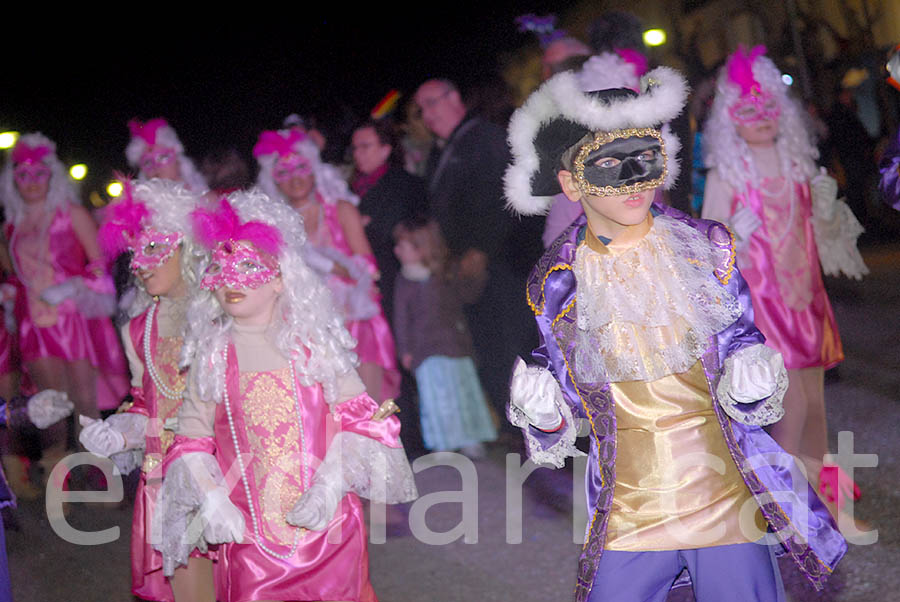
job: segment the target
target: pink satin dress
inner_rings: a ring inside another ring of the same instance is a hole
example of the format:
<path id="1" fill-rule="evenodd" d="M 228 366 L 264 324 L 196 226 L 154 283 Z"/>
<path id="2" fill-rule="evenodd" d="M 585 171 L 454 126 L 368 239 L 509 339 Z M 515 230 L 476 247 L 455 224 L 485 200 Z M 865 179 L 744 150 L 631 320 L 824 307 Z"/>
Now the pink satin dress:
<path id="1" fill-rule="evenodd" d="M 367 542 L 361 502 L 353 492 L 345 495 L 328 527 L 320 532 L 299 529 L 287 523 L 284 518 L 306 489 L 337 430 L 353 431 L 394 446 L 399 446 L 399 420 L 372 423 L 369 419 L 378 406 L 365 394 L 337 405 L 331 413 L 319 386 L 294 385 L 300 398 L 299 411 L 288 368 L 267 372 L 239 372 L 233 346 L 228 352 L 227 377 L 228 400 L 217 404 L 214 424 L 216 457 L 225 475 L 234 475 L 235 482 L 228 497 L 242 511 L 247 528 L 243 543 L 219 545 L 217 570 L 217 598 L 223 602 L 262 600 L 320 601 L 325 600 L 372 602 L 378 601 L 369 580 Z M 245 458 L 244 480 L 239 475 L 237 453 Z M 251 506 L 258 522 L 255 533 Z M 234 429 L 227 417 L 230 407 Z"/>
<path id="2" fill-rule="evenodd" d="M 804 184 L 796 184 L 792 194 L 780 178 L 764 180 L 762 188 L 769 190 L 781 189 L 781 193 L 766 195 L 762 190 L 750 188 L 747 193 L 734 198 L 732 213 L 741 205 L 750 207 L 763 223 L 752 235 L 746 255 L 739 256 L 739 267 L 750 289 L 756 325 L 766 338 L 766 344 L 777 350 L 783 355 L 786 368 L 790 370 L 814 367 L 830 368 L 842 361 L 844 357 L 835 317 L 824 286 L 812 225 L 810 188 Z"/>
<path id="3" fill-rule="evenodd" d="M 60 208 L 49 220 L 49 225 L 24 223 L 19 228 L 6 223 L 6 233 L 16 271 L 15 283 L 17 290 L 14 313 L 18 324 L 18 343 L 21 360 L 24 364 L 45 357 L 53 357 L 71 361 L 87 359 L 97 370 L 97 405 L 100 410 L 116 409 L 129 390 L 126 361 L 117 335 L 109 317 L 86 319 L 78 310 L 73 299 L 67 299 L 55 306 L 46 303 L 39 297 L 45 289 L 75 276 L 92 279 L 97 277 L 88 270 L 89 260 L 73 229 L 69 212 Z"/>
<path id="4" fill-rule="evenodd" d="M 374 317 L 364 320 L 349 320 L 344 324 L 357 342 L 357 346 L 354 350 L 357 354 L 361 363 L 370 363 L 383 367 L 383 378 L 381 394 L 383 399 L 394 398 L 400 395 L 400 373 L 397 365 L 394 338 L 389 325 L 381 307 L 381 295 L 374 285 L 370 295 L 378 303 L 379 311 Z M 354 256 L 338 218 L 336 204 L 327 203 L 319 198 L 320 205 L 323 209 L 323 221 L 327 227 L 327 231 L 319 227 L 317 232 L 308 234 L 313 244 L 332 246 L 348 257 Z M 369 274 L 376 274 L 377 270 L 374 255 L 364 257 Z M 331 279 L 341 279 L 332 274 Z"/>
<path id="5" fill-rule="evenodd" d="M 128 332 L 139 358 L 144 366 L 142 388 L 132 388 L 133 404 L 124 411 L 143 415 L 148 418 L 144 459 L 135 500 L 131 540 L 132 594 L 143 599 L 170 602 L 174 601 L 171 587 L 162 570 L 162 555 L 152 547 L 151 534 L 152 519 L 156 501 L 162 484 L 162 461 L 174 438 L 174 433 L 163 428 L 166 420 L 176 417 L 182 399 L 172 399 L 160 393 L 147 368 L 151 360 L 164 385 L 172 390 L 183 391 L 185 386 L 185 373 L 178 370 L 178 362 L 182 344 L 182 337 L 159 337 L 156 314 L 151 329 L 150 351 L 153 358 L 146 358 L 144 344 L 145 328 L 150 309 L 129 322 Z M 205 556 L 215 559 L 215 551 L 203 555 L 196 548 L 190 556 Z"/>

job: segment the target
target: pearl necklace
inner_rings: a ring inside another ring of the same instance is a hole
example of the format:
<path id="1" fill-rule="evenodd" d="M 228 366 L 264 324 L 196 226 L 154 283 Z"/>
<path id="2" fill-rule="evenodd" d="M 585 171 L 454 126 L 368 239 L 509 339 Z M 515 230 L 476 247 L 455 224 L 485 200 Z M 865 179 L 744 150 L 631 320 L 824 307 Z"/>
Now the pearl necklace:
<path id="1" fill-rule="evenodd" d="M 150 377 L 160 394 L 169 399 L 177 400 L 182 398 L 186 387 L 184 385 L 179 389 L 172 388 L 164 383 L 155 366 L 152 355 L 151 339 L 152 335 L 152 326 L 159 304 L 158 300 L 150 308 L 145 324 L 143 342 L 145 364 Z"/>
<path id="2" fill-rule="evenodd" d="M 255 508 L 251 494 L 242 453 L 241 454 L 228 392 L 227 381 L 224 388 L 224 401 L 229 427 L 241 474 L 241 478 L 251 517 L 254 534 L 257 542 L 264 552 L 275 558 L 284 559 L 292 558 L 298 547 L 300 538 L 306 529 L 297 528 L 290 551 L 284 554 L 273 551 L 266 545 L 261 535 Z M 305 441 L 305 433 L 302 419 L 300 397 L 296 382 L 294 364 L 292 359 L 289 363 L 290 367 L 290 376 L 295 399 L 300 436 L 303 470 L 301 474 L 303 491 L 307 491 L 309 487 L 309 466 Z M 227 351 L 223 353 L 227 367 Z"/>

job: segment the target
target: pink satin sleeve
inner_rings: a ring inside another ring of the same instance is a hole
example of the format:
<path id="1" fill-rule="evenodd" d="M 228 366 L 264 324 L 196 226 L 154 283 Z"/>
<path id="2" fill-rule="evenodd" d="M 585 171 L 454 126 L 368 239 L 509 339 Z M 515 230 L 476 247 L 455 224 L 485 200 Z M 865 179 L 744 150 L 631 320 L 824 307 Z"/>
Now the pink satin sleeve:
<path id="1" fill-rule="evenodd" d="M 180 435 L 176 435 L 172 444 L 166 454 L 162 467 L 162 474 L 165 475 L 173 462 L 181 456 L 188 453 L 207 453 L 215 456 L 216 448 L 214 437 L 192 438 Z"/>
<path id="2" fill-rule="evenodd" d="M 335 418 L 339 420 L 341 431 L 359 434 L 376 440 L 384 445 L 394 448 L 402 447 L 399 437 L 400 422 L 395 415 L 380 421 L 373 421 L 371 418 L 378 409 L 378 405 L 366 392 L 353 398 L 333 406 L 332 411 Z"/>

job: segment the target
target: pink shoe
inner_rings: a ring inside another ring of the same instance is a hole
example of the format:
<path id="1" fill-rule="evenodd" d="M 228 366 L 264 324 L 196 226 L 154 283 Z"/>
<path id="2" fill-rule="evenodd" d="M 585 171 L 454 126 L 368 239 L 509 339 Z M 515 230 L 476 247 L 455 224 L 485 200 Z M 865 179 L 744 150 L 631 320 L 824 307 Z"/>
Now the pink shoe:
<path id="1" fill-rule="evenodd" d="M 828 502 L 836 504 L 840 512 L 848 497 L 852 496 L 853 501 L 859 500 L 861 496 L 861 491 L 857 484 L 837 465 L 824 465 L 820 471 L 819 478 L 818 491 L 826 498 Z"/>

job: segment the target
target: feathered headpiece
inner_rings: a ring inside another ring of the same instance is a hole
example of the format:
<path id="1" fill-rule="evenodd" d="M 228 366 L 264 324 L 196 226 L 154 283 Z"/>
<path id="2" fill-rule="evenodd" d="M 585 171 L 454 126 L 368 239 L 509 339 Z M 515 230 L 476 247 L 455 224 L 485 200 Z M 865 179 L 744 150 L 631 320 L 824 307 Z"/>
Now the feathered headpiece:
<path id="1" fill-rule="evenodd" d="M 133 137 L 142 139 L 148 146 L 153 146 L 157 144 L 157 134 L 160 129 L 170 127 L 167 121 L 162 118 L 155 118 L 143 123 L 136 119 L 130 120 L 127 125 L 132 136 Z"/>
<path id="2" fill-rule="evenodd" d="M 758 94 L 761 90 L 761 86 L 754 75 L 753 70 L 753 64 L 757 57 L 765 55 L 766 51 L 766 47 L 762 45 L 758 45 L 748 52 L 741 44 L 736 51 L 730 57 L 726 65 L 726 69 L 728 74 L 728 78 L 739 87 L 741 96 L 754 93 Z"/>
<path id="3" fill-rule="evenodd" d="M 258 142 L 253 147 L 253 156 L 257 158 L 268 155 L 277 154 L 280 158 L 297 152 L 295 145 L 307 139 L 307 134 L 298 128 L 292 128 L 287 130 L 273 131 L 263 131 L 260 135 Z"/>
<path id="4" fill-rule="evenodd" d="M 258 250 L 263 251 L 275 257 L 280 255 L 283 242 L 282 236 L 278 228 L 260 221 L 241 222 L 240 217 L 226 198 L 221 198 L 217 209 L 211 209 L 199 208 L 192 212 L 190 217 L 195 238 L 201 244 L 211 250 L 215 249 L 220 242 L 245 240 L 251 242 Z"/>
<path id="5" fill-rule="evenodd" d="M 118 200 L 105 208 L 103 215 L 103 223 L 98 230 L 98 241 L 101 248 L 108 261 L 112 261 L 122 253 L 128 250 L 130 246 L 144 228 L 151 214 L 145 203 L 134 198 L 134 189 L 132 181 L 119 176 L 119 180 L 123 182 L 123 192 Z"/>
<path id="6" fill-rule="evenodd" d="M 26 141 L 20 140 L 13 149 L 11 155 L 12 162 L 16 164 L 23 163 L 36 163 L 40 162 L 46 157 L 53 154 L 55 150 L 52 146 L 52 143 L 48 144 L 37 144 L 31 147 Z"/>
<path id="7" fill-rule="evenodd" d="M 563 72 L 552 77 L 530 96 L 524 105 L 515 111 L 510 121 L 508 134 L 513 160 L 504 177 L 504 187 L 508 207 L 523 215 L 541 215 L 549 209 L 554 195 L 561 191 L 556 177 L 562 154 L 587 134 L 639 128 L 660 128 L 668 157 L 668 165 L 663 188 L 671 188 L 679 175 L 679 167 L 675 157 L 680 149 L 680 143 L 667 124 L 682 112 L 688 93 L 687 81 L 677 71 L 666 67 L 659 67 L 646 74 L 642 81 L 642 93 L 624 90 L 608 90 L 603 92 L 629 92 L 620 94 L 597 94 L 601 91 L 585 92 L 575 73 Z"/>

